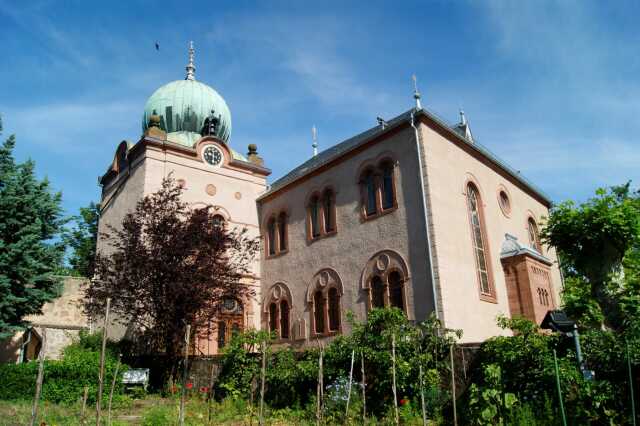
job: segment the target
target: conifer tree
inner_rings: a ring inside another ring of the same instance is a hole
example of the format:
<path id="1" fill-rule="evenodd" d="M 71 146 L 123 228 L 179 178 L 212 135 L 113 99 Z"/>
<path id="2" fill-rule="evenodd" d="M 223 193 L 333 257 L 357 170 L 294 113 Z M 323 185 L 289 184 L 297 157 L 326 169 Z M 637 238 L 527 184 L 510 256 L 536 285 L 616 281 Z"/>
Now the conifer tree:
<path id="1" fill-rule="evenodd" d="M 13 134 L 0 146 L 0 338 L 8 337 L 25 326 L 24 316 L 41 312 L 42 305 L 57 296 L 58 282 L 53 273 L 60 268 L 64 253 L 64 245 L 61 241 L 60 236 L 64 223 L 61 207 L 61 194 L 53 192 L 48 179 L 39 180 L 35 175 L 35 163 L 31 160 L 17 164 L 13 156 L 16 140 Z"/>
<path id="2" fill-rule="evenodd" d="M 73 250 L 69 258 L 69 264 L 72 274 L 90 278 L 93 274 L 96 252 L 96 247 L 100 209 L 99 204 L 91 202 L 88 206 L 80 209 L 80 215 L 75 218 L 76 225 L 69 233 L 66 239 L 69 247 Z"/>

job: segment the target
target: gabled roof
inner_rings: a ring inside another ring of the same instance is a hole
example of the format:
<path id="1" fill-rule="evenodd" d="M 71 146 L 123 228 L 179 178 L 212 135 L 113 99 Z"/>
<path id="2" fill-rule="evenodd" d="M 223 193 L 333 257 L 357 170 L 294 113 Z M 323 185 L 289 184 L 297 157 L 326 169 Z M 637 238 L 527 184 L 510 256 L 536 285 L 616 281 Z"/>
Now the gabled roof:
<path id="1" fill-rule="evenodd" d="M 468 140 L 460 130 L 458 124 L 450 125 L 433 113 L 424 109 L 411 109 L 389 120 L 384 128 L 379 125 L 369 129 L 353 137 L 343 141 L 323 151 L 301 164 L 279 179 L 272 183 L 268 191 L 259 197 L 258 201 L 262 200 L 318 169 L 338 159 L 344 155 L 377 137 L 386 133 L 404 124 L 410 124 L 412 115 L 416 118 L 423 116 L 433 121 L 450 132 L 450 134 L 476 151 L 507 173 L 551 206 L 551 200 L 547 195 L 518 172 L 512 168 L 485 147 L 475 141 Z"/>

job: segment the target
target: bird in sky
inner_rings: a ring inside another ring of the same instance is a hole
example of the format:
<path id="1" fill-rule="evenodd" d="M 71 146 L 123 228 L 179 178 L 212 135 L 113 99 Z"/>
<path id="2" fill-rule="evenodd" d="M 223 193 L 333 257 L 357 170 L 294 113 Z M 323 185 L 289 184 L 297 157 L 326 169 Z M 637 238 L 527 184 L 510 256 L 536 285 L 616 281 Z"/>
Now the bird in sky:
<path id="1" fill-rule="evenodd" d="M 159 44 L 156 40 L 155 45 L 155 47 L 158 52 L 159 50 Z"/>

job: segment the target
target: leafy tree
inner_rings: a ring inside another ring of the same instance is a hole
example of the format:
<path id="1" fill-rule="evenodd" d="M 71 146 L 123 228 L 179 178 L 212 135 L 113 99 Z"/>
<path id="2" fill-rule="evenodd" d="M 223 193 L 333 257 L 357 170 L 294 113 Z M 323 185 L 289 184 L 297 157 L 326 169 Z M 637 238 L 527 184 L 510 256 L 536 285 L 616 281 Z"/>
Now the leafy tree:
<path id="1" fill-rule="evenodd" d="M 100 212 L 100 205 L 92 202 L 88 206 L 80 209 L 80 215 L 75 217 L 75 227 L 69 233 L 66 238 L 68 245 L 73 251 L 69 259 L 72 274 L 90 278 L 93 274 L 95 260 L 98 228 L 98 223 Z"/>
<path id="2" fill-rule="evenodd" d="M 60 238 L 65 221 L 62 217 L 61 193 L 53 193 L 48 179 L 38 180 L 35 175 L 35 163 L 30 160 L 17 164 L 13 156 L 16 139 L 12 134 L 0 148 L 0 338 L 8 337 L 26 325 L 25 316 L 40 313 L 42 305 L 56 297 L 59 283 L 52 273 L 61 266 L 65 247 Z"/>
<path id="3" fill-rule="evenodd" d="M 564 296 L 568 310 L 574 310 L 579 314 L 585 314 L 587 321 L 602 320 L 602 324 L 617 329 L 623 328 L 626 315 L 635 308 L 640 300 L 638 296 L 638 280 L 640 240 L 640 194 L 631 192 L 629 183 L 621 186 L 596 190 L 596 196 L 579 205 L 569 201 L 560 204 L 553 208 L 548 221 L 542 232 L 543 239 L 557 250 L 569 283 Z M 626 279 L 626 273 L 631 274 L 630 280 Z"/>
<path id="4" fill-rule="evenodd" d="M 177 354 L 183 348 L 185 324 L 190 323 L 193 330 L 204 330 L 217 316 L 224 300 L 228 298 L 244 300 L 254 292 L 243 282 L 243 277 L 251 273 L 250 267 L 259 246 L 259 241 L 249 236 L 246 229 L 227 229 L 216 222 L 211 207 L 192 209 L 181 200 L 182 190 L 171 177 L 163 180 L 160 190 L 139 201 L 135 209 L 124 217 L 120 228 L 111 227 L 103 236 L 110 248 L 96 255 L 94 278 L 85 291 L 85 310 L 92 315 L 100 315 L 109 296 L 112 300 L 112 309 L 122 322 L 138 333 L 145 331 L 140 341 L 147 343 L 146 350 L 163 352 L 170 356 Z"/>

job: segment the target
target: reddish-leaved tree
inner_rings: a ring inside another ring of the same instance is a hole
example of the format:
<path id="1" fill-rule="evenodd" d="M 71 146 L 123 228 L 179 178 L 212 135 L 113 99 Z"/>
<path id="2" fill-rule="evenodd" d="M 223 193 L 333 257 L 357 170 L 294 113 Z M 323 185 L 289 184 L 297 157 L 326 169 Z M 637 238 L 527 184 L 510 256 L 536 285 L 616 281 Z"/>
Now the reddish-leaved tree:
<path id="1" fill-rule="evenodd" d="M 158 192 L 148 195 L 138 202 L 136 209 L 125 216 L 120 227 L 112 227 L 100 236 L 106 240 L 108 247 L 96 255 L 95 274 L 85 292 L 84 306 L 89 315 L 100 316 L 103 312 L 107 297 L 112 299 L 111 308 L 119 320 L 144 338 L 145 350 L 175 356 L 183 350 L 185 324 L 190 323 L 193 330 L 201 330 L 215 321 L 224 300 L 231 298 L 245 302 L 254 292 L 243 278 L 251 276 L 251 265 L 259 247 L 259 239 L 250 237 L 246 229 L 228 229 L 215 220 L 212 207 L 192 208 L 181 200 L 182 190 L 171 177 L 164 179 Z"/>

